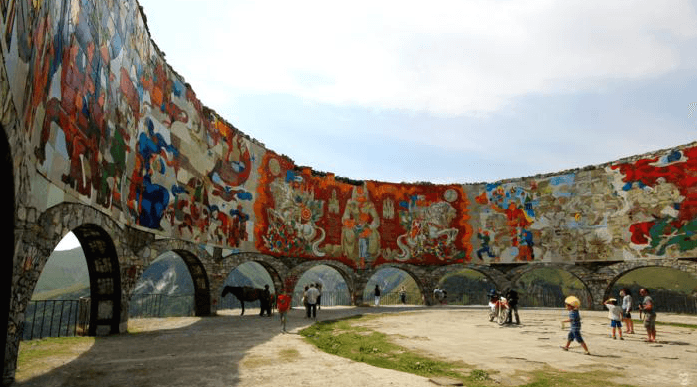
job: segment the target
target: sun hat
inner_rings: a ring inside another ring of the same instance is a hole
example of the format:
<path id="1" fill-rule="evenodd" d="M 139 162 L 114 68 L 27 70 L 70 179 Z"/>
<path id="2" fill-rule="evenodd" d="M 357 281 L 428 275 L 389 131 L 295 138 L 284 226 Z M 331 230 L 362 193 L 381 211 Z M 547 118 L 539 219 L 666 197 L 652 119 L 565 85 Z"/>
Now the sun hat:
<path id="1" fill-rule="evenodd" d="M 568 296 L 565 300 L 565 304 L 567 304 L 572 306 L 576 308 L 580 307 L 580 301 L 577 297 L 573 296 Z"/>

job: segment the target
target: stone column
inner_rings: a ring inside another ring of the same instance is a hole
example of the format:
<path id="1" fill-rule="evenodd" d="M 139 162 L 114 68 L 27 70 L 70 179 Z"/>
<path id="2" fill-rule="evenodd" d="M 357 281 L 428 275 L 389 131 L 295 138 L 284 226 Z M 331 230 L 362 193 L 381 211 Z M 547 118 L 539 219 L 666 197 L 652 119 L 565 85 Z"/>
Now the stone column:
<path id="1" fill-rule="evenodd" d="M 366 302 L 363 297 L 369 278 L 365 278 L 368 277 L 362 273 L 355 273 L 353 284 L 354 284 L 351 295 L 352 303 L 353 306 L 360 306 Z"/>

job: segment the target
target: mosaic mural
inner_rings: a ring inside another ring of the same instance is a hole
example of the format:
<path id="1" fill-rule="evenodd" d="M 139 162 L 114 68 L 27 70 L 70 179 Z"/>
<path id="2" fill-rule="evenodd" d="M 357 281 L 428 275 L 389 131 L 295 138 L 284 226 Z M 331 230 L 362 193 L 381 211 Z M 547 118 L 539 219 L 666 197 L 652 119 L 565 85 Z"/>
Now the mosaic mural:
<path id="1" fill-rule="evenodd" d="M 485 184 L 404 184 L 350 180 L 296 166 L 292 160 L 267 149 L 204 106 L 184 79 L 173 71 L 151 41 L 136 1 L 100 2 L 87 1 L 27 2 L 1 1 L 3 58 L 12 97 L 38 173 L 31 183 L 37 186 L 23 203 L 40 211 L 65 200 L 93 205 L 122 223 L 161 235 L 229 249 L 308 259 L 333 259 L 359 269 L 392 262 L 432 265 L 473 262 L 477 263 L 564 262 L 695 256 L 697 215 L 697 148 L 692 144 L 595 167 Z"/>
<path id="2" fill-rule="evenodd" d="M 366 181 L 343 181 L 330 174 L 317 173 L 308 168 L 298 168 L 288 159 L 267 151 L 262 164 L 257 198 L 255 203 L 256 221 L 255 229 L 257 250 L 271 254 L 311 258 L 336 259 L 354 267 L 361 268 L 386 262 L 404 262 L 420 264 L 440 264 L 462 262 L 469 256 L 470 244 L 467 206 L 469 202 L 460 185 L 395 184 Z"/>

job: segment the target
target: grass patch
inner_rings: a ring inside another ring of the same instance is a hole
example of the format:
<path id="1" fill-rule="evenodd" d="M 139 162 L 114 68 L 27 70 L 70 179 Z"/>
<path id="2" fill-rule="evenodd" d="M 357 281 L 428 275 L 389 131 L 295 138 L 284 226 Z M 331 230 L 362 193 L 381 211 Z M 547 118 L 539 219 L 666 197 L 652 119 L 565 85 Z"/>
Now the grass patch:
<path id="1" fill-rule="evenodd" d="M 74 359 L 91 348 L 95 341 L 95 337 L 62 337 L 58 338 L 48 338 L 26 341 L 21 341 L 18 354 L 16 380 L 21 381 L 42 373 L 61 365 Z"/>
<path id="2" fill-rule="evenodd" d="M 569 372 L 555 369 L 546 365 L 542 370 L 527 372 L 525 374 L 534 380 L 530 383 L 523 385 L 525 387 L 557 387 L 561 386 L 568 387 L 581 387 L 585 386 L 592 387 L 618 386 L 625 387 L 631 387 L 634 385 L 611 383 L 608 379 L 613 377 L 617 377 L 617 374 L 609 371 L 597 370 L 590 372 Z"/>
<path id="3" fill-rule="evenodd" d="M 297 349 L 291 348 L 287 348 L 279 351 L 278 356 L 280 360 L 286 362 L 290 362 L 298 360 L 298 359 L 300 355 Z"/>
<path id="4" fill-rule="evenodd" d="M 496 378 L 497 371 L 478 369 L 463 363 L 434 358 L 429 355 L 415 352 L 394 343 L 390 340 L 390 336 L 359 325 L 367 319 L 379 318 L 375 316 L 355 316 L 342 320 L 318 322 L 299 332 L 307 341 L 325 352 L 378 367 L 405 372 L 430 378 L 437 377 L 447 377 L 462 381 L 464 385 L 485 387 L 500 385 L 501 381 Z M 607 371 L 577 372 L 568 372 L 545 366 L 542 370 L 532 371 L 518 371 L 515 376 L 524 382 L 518 385 L 534 387 L 559 386 L 569 387 L 578 386 L 623 386 L 607 381 L 616 374 Z"/>

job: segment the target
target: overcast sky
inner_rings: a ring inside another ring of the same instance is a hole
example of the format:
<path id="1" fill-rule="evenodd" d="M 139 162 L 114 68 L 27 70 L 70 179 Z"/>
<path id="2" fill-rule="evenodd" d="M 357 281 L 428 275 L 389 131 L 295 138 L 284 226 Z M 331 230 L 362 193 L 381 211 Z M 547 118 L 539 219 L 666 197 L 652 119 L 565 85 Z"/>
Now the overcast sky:
<path id="1" fill-rule="evenodd" d="M 167 62 L 190 83 L 202 102 L 245 133 L 300 164 L 354 179 L 400 182 L 429 181 L 437 183 L 488 182 L 598 164 L 641 153 L 697 141 L 697 112 L 690 118 L 689 104 L 697 101 L 697 19 L 696 2 L 559 1 L 323 1 L 140 0 L 153 40 L 165 54 Z"/>

